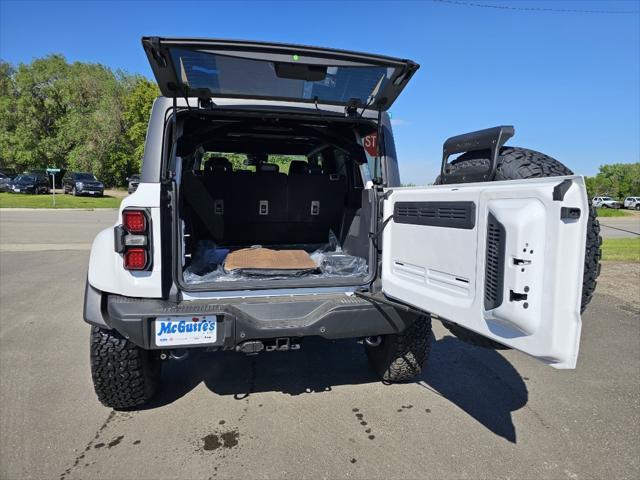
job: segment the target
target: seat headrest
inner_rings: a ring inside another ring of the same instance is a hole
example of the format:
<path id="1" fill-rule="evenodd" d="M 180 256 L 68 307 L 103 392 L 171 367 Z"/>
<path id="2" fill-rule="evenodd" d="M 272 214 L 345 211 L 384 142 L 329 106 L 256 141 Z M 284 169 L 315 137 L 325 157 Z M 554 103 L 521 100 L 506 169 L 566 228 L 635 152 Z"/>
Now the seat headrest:
<path id="1" fill-rule="evenodd" d="M 309 168 L 310 173 L 313 175 L 320 175 L 324 174 L 323 168 L 317 165 L 310 165 Z"/>
<path id="2" fill-rule="evenodd" d="M 205 164 L 205 171 L 213 173 L 232 173 L 233 169 L 231 162 L 227 158 L 223 157 L 211 157 Z"/>
<path id="3" fill-rule="evenodd" d="M 278 173 L 279 171 L 279 167 L 277 164 L 265 163 L 260 163 L 256 165 L 256 171 L 259 173 Z"/>
<path id="4" fill-rule="evenodd" d="M 212 157 L 211 160 L 215 166 L 224 167 L 227 171 L 231 172 L 233 171 L 233 167 L 230 161 L 225 157 Z"/>
<path id="5" fill-rule="evenodd" d="M 290 162 L 289 170 L 289 174 L 292 175 L 309 174 L 309 166 L 307 162 L 299 160 L 294 160 Z"/>

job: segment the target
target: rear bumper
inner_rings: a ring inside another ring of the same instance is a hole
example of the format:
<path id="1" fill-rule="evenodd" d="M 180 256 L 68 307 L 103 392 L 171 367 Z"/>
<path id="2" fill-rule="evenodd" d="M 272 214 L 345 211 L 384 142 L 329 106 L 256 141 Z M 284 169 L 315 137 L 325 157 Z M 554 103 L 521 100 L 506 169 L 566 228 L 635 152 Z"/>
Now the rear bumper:
<path id="1" fill-rule="evenodd" d="M 157 317 L 216 315 L 218 320 L 218 340 L 215 344 L 198 346 L 215 347 L 231 349 L 248 340 L 261 340 L 285 337 L 298 338 L 309 336 L 320 336 L 328 339 L 351 338 L 400 333 L 415 321 L 416 315 L 401 312 L 390 306 L 371 303 L 358 297 L 341 294 L 275 297 L 205 301 L 170 302 L 161 300 L 141 299 L 103 294 L 87 284 L 84 315 L 85 321 L 103 328 L 114 329 L 139 346 L 148 349 L 160 349 L 155 344 L 152 323 Z"/>

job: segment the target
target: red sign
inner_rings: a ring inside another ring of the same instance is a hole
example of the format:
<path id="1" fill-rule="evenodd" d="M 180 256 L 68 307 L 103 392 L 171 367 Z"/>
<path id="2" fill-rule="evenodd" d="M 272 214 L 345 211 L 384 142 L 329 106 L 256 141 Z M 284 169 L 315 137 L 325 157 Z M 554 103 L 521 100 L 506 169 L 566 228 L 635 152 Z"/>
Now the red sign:
<path id="1" fill-rule="evenodd" d="M 373 133 L 363 138 L 363 145 L 368 155 L 374 157 L 378 156 L 377 141 L 377 133 Z"/>

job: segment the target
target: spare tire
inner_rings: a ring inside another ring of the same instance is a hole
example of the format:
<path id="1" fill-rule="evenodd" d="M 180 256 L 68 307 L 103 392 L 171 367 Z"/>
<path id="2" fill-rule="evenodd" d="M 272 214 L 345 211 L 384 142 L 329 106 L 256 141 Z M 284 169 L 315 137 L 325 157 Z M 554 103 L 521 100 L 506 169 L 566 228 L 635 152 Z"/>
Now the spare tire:
<path id="1" fill-rule="evenodd" d="M 554 158 L 533 150 L 517 147 L 502 147 L 498 160 L 495 181 L 573 175 L 572 171 Z M 582 313 L 593 297 L 600 271 L 601 248 L 600 226 L 596 216 L 596 211 L 590 203 L 588 220 L 581 307 Z M 447 169 L 447 173 L 459 174 L 485 171 L 489 168 L 490 150 L 481 150 L 466 153 L 451 162 Z M 496 348 L 505 348 L 504 346 L 448 321 L 443 321 L 444 326 L 458 338 L 468 343 L 485 347 Z M 436 184 L 441 183 L 438 177 Z"/>

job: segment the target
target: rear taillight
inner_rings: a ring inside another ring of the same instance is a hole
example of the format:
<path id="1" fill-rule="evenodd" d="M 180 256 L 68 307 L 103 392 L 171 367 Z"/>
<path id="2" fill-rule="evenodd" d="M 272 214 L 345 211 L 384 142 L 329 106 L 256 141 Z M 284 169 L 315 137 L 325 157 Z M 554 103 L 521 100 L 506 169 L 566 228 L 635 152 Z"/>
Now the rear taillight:
<path id="1" fill-rule="evenodd" d="M 138 210 L 126 210 L 122 212 L 123 224 L 124 227 L 129 233 L 140 234 L 145 232 L 147 227 L 146 215 L 144 211 Z"/>
<path id="2" fill-rule="evenodd" d="M 137 209 L 127 209 L 122 212 L 122 225 L 115 226 L 115 250 L 123 255 L 123 265 L 126 270 L 151 270 L 152 248 L 150 239 L 151 233 L 150 218 L 147 210 Z"/>
<path id="3" fill-rule="evenodd" d="M 124 268 L 130 270 L 144 270 L 147 265 L 148 261 L 147 253 L 146 249 L 142 248 L 129 248 L 125 250 L 124 257 Z"/>

